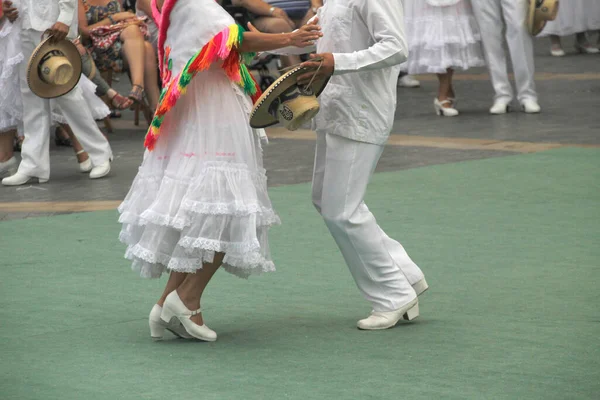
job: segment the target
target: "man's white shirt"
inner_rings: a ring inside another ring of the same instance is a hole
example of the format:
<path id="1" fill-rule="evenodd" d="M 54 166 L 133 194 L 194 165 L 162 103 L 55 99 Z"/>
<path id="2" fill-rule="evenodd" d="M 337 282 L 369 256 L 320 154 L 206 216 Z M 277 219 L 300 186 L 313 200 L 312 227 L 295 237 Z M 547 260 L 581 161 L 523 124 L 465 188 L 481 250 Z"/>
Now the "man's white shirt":
<path id="1" fill-rule="evenodd" d="M 392 128 L 396 106 L 396 85 L 401 63 L 407 60 L 408 48 L 404 31 L 404 21 L 402 5 L 398 0 L 327 0 L 318 13 L 323 36 L 317 43 L 317 53 L 332 52 L 335 60 L 335 72 L 320 98 L 321 110 L 313 121 L 313 129 L 359 141 L 376 144 L 385 144 Z"/>
<path id="2" fill-rule="evenodd" d="M 57 22 L 61 22 L 70 27 L 69 38 L 75 38 L 77 35 L 77 14 L 78 0 L 21 0 L 23 9 L 19 11 L 22 19 L 22 25 L 23 29 L 30 29 L 42 32 L 50 28 Z"/>

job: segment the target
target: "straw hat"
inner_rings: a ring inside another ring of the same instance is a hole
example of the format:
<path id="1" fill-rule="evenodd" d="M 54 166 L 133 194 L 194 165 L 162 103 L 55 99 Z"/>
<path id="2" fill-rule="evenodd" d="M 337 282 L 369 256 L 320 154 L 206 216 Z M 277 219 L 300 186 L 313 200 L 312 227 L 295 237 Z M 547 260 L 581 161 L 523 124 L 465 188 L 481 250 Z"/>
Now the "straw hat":
<path id="1" fill-rule="evenodd" d="M 324 89 L 330 77 L 314 79 L 307 85 L 297 85 L 297 78 L 303 74 L 314 70 L 299 66 L 289 71 L 274 82 L 255 103 L 250 118 L 250 125 L 254 128 L 263 128 L 274 125 L 280 122 L 289 130 L 295 130 L 314 117 L 319 111 L 320 107 L 317 98 Z"/>
<path id="2" fill-rule="evenodd" d="M 81 76 L 82 70 L 82 64 L 81 57 L 77 48 L 73 43 L 67 40 L 62 40 L 56 43 L 51 43 L 51 36 L 41 42 L 34 51 L 28 62 L 27 73 L 27 81 L 30 88 L 33 93 L 42 98 L 54 98 L 62 96 L 71 91 L 77 84 Z"/>
<path id="3" fill-rule="evenodd" d="M 529 8 L 527 20 L 527 25 L 529 33 L 534 36 L 538 35 L 543 29 L 547 21 L 551 21 L 555 19 L 557 15 L 559 6 L 559 0 L 529 0 Z"/>

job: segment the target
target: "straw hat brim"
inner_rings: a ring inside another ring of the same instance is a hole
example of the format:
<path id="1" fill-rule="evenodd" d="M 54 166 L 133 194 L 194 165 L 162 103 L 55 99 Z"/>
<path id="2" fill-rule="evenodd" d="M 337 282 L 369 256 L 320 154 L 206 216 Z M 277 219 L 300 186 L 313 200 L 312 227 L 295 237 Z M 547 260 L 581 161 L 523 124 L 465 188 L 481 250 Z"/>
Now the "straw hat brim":
<path id="1" fill-rule="evenodd" d="M 553 20 L 556 16 L 560 2 L 557 0 L 545 0 L 542 5 L 543 6 L 552 11 L 550 13 L 550 17 L 547 17 L 547 12 L 542 14 L 547 18 L 539 18 L 539 14 L 541 13 L 537 13 L 536 0 L 529 0 L 529 11 L 527 17 L 527 25 L 529 33 L 533 36 L 537 36 L 544 28 L 548 20 Z"/>
<path id="2" fill-rule="evenodd" d="M 533 35 L 534 22 L 535 16 L 536 0 L 529 0 L 529 8 L 527 16 L 528 19 L 527 24 L 529 33 Z"/>
<path id="3" fill-rule="evenodd" d="M 296 84 L 298 76 L 304 73 L 310 72 L 314 70 L 298 66 L 280 77 L 264 92 L 254 105 L 250 118 L 250 123 L 251 127 L 256 129 L 269 127 L 278 123 L 278 119 L 269 113 L 269 109 L 273 101 L 279 97 L 283 93 L 292 86 Z M 325 78 L 315 79 L 311 86 L 314 94 L 318 97 L 325 88 L 329 80 L 329 76 Z"/>
<path id="4" fill-rule="evenodd" d="M 42 98 L 54 98 L 62 96 L 70 92 L 76 86 L 80 79 L 82 71 L 82 64 L 81 57 L 77 48 L 73 43 L 67 40 L 62 40 L 56 43 L 51 43 L 51 38 L 47 38 L 40 43 L 34 51 L 29 60 L 27 68 L 27 81 L 30 88 L 33 93 Z M 62 85 L 55 85 L 46 83 L 39 75 L 38 67 L 44 56 L 49 52 L 54 50 L 57 50 L 64 54 L 71 64 L 73 68 L 73 76 L 69 81 Z"/>

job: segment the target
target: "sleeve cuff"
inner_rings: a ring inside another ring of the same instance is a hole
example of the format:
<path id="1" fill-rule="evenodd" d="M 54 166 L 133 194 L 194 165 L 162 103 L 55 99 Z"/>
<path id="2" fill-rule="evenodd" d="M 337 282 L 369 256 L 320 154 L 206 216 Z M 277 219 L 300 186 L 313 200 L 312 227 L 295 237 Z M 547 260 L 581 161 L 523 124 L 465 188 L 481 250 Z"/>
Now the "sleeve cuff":
<path id="1" fill-rule="evenodd" d="M 338 75 L 347 73 L 355 71 L 358 69 L 357 62 L 357 53 L 333 53 L 334 61 L 334 75 Z"/>
<path id="2" fill-rule="evenodd" d="M 73 22 L 73 15 L 72 13 L 60 12 L 57 22 L 60 22 L 66 25 L 70 28 Z"/>

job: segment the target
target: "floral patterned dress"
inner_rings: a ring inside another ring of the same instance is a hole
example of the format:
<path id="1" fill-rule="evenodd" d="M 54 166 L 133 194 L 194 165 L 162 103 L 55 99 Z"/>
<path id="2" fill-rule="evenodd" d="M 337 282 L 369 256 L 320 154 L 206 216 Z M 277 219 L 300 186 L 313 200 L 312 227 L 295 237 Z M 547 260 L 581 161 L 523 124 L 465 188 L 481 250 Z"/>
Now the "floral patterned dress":
<path id="1" fill-rule="evenodd" d="M 123 70 L 123 63 L 122 48 L 123 44 L 121 40 L 118 38 L 112 46 L 106 50 L 97 49 L 91 46 L 89 47 L 92 52 L 93 58 L 99 70 L 104 71 L 113 70 L 111 71 L 119 72 Z M 122 12 L 122 8 L 120 2 L 117 0 L 112 0 L 105 6 L 99 6 L 89 5 L 86 0 L 82 0 L 86 14 L 87 24 L 91 25 L 95 24 L 111 15 Z"/>

